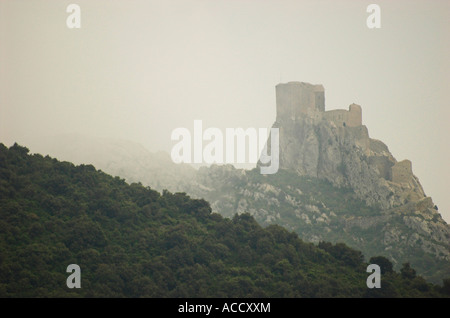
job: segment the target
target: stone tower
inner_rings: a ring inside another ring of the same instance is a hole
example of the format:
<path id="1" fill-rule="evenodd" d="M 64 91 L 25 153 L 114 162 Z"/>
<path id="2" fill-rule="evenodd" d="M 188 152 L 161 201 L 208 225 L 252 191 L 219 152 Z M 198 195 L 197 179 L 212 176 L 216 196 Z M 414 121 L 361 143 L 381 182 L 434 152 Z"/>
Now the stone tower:
<path id="1" fill-rule="evenodd" d="M 315 85 L 303 82 L 289 82 L 287 83 L 281 83 L 276 86 L 276 96 L 277 116 L 277 120 L 289 119 L 294 120 L 305 114 L 311 114 L 317 112 L 325 112 L 325 104 L 324 89 L 322 85 Z"/>
<path id="2" fill-rule="evenodd" d="M 351 127 L 355 127 L 363 125 L 362 124 L 362 110 L 361 106 L 353 103 L 349 107 L 348 117 L 348 121 L 347 125 Z"/>

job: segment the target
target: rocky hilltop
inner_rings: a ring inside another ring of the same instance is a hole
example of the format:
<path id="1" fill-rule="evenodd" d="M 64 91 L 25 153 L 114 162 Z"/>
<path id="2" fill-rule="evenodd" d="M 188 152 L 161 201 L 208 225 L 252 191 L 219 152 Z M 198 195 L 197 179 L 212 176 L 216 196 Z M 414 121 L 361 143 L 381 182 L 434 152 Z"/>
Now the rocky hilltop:
<path id="1" fill-rule="evenodd" d="M 323 86 L 299 82 L 290 82 L 286 84 L 280 84 L 276 86 L 277 119 L 273 126 L 280 129 L 280 168 L 294 171 L 299 175 L 315 177 L 328 180 L 335 186 L 351 188 L 357 196 L 371 206 L 377 205 L 382 209 L 387 209 L 418 201 L 426 197 L 417 177 L 412 174 L 412 165 L 409 160 L 397 161 L 383 142 L 370 138 L 367 127 L 362 124 L 362 107 L 352 103 L 347 110 L 335 110 L 325 111 L 325 99 Z"/>

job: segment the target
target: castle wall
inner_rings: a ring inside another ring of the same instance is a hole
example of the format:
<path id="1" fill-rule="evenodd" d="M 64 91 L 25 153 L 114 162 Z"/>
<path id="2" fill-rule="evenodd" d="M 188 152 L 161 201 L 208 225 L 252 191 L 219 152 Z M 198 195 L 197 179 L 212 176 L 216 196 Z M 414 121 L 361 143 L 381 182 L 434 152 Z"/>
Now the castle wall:
<path id="1" fill-rule="evenodd" d="M 325 98 L 324 89 L 322 85 L 314 85 L 315 104 L 315 108 L 321 112 L 324 112 L 325 110 Z"/>
<path id="2" fill-rule="evenodd" d="M 328 111 L 324 112 L 323 116 L 324 118 L 334 122 L 338 126 L 357 127 L 362 125 L 362 110 L 360 106 L 355 104 L 351 104 L 348 111 L 341 109 Z"/>
<path id="3" fill-rule="evenodd" d="M 333 122 L 339 127 L 340 126 L 345 126 L 344 123 L 348 122 L 348 111 L 341 109 L 337 109 L 339 110 L 332 110 L 324 112 L 323 116 L 324 118 Z"/>
<path id="4" fill-rule="evenodd" d="M 410 160 L 405 160 L 398 162 L 393 166 L 392 167 L 392 181 L 396 183 L 407 183 L 411 181 L 413 175 L 412 172 L 412 164 Z"/>

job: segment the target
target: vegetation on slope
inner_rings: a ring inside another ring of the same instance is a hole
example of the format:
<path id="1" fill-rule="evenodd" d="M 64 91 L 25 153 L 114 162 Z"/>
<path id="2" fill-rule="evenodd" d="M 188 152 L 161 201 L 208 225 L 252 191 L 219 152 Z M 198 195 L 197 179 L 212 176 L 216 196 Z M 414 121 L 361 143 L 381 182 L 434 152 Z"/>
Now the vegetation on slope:
<path id="1" fill-rule="evenodd" d="M 337 188 L 327 181 L 312 177 L 298 175 L 294 172 L 281 169 L 274 175 L 261 175 L 257 168 L 242 174 L 239 170 L 220 166 L 213 166 L 208 169 L 199 169 L 200 181 L 209 191 L 197 191 L 191 187 L 188 192 L 211 202 L 213 207 L 224 216 L 231 217 L 236 213 L 248 212 L 263 226 L 277 224 L 298 234 L 300 238 L 308 242 L 328 241 L 335 243 L 343 243 L 355 249 L 362 251 L 367 262 L 374 255 L 384 256 L 392 261 L 395 270 L 400 271 L 404 263 L 410 263 L 425 280 L 440 285 L 445 277 L 450 277 L 450 266 L 444 252 L 449 250 L 444 241 L 435 241 L 433 235 L 425 235 L 416 229 L 420 225 L 442 238 L 439 232 L 443 221 L 437 219 L 439 215 L 435 212 L 432 220 L 428 212 L 426 223 L 413 226 L 406 224 L 406 219 L 424 220 L 424 216 L 418 212 L 419 206 L 414 205 L 388 210 L 368 206 L 365 202 L 357 198 L 351 189 Z"/>
<path id="2" fill-rule="evenodd" d="M 321 243 L 317 246 L 303 241 L 296 235 L 277 225 L 262 227 L 248 214 L 235 215 L 231 220 L 212 212 L 209 204 L 203 200 L 194 200 L 182 193 L 157 192 L 138 184 L 128 184 L 118 177 L 114 178 L 88 165 L 77 166 L 48 157 L 28 154 L 28 149 L 15 144 L 9 148 L 0 143 L 0 297 L 372 297 L 440 297 L 450 295 L 450 280 L 441 287 L 427 283 L 406 264 L 400 273 L 393 272 L 391 263 L 383 257 L 376 259 L 384 270 L 381 289 L 367 289 L 366 284 L 368 273 L 361 253 L 342 244 Z M 78 264 L 81 268 L 81 289 L 69 289 L 66 285 L 68 264 Z"/>

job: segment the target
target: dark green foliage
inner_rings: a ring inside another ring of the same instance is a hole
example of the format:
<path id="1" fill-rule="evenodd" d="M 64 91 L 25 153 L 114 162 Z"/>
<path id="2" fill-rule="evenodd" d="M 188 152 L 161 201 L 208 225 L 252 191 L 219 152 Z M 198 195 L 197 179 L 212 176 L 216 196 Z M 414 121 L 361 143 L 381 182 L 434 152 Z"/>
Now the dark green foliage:
<path id="1" fill-rule="evenodd" d="M 318 247 L 323 249 L 328 252 L 337 259 L 341 261 L 342 263 L 351 267 L 357 268 L 361 268 L 363 257 L 362 252 L 354 250 L 348 248 L 345 244 L 341 243 L 337 243 L 334 247 L 331 243 L 327 242 L 320 242 Z"/>
<path id="2" fill-rule="evenodd" d="M 443 286 L 441 292 L 445 294 L 450 296 L 450 278 L 448 278 L 443 280 Z"/>
<path id="3" fill-rule="evenodd" d="M 383 278 L 381 291 L 368 290 L 365 283 L 367 275 L 361 253 L 341 244 L 321 243 L 317 246 L 303 241 L 277 224 L 263 228 L 248 214 L 235 215 L 231 220 L 214 213 L 206 201 L 191 199 L 183 193 L 156 192 L 139 184 L 128 185 L 122 179 L 109 176 L 89 165 L 78 166 L 39 155 L 29 155 L 26 148 L 17 145 L 7 148 L 0 143 L 0 297 L 415 297 L 438 297 L 448 295 L 448 281 L 441 288 L 428 284 L 420 277 L 412 277 L 405 271 L 401 275 L 389 270 Z M 66 288 L 67 266 L 74 263 L 81 267 L 81 289 Z"/>
<path id="4" fill-rule="evenodd" d="M 375 257 L 371 257 L 369 261 L 370 264 L 376 264 L 380 266 L 381 272 L 383 274 L 392 273 L 393 271 L 393 265 L 390 260 L 389 260 L 385 257 L 381 256 L 377 256 Z"/>
<path id="5" fill-rule="evenodd" d="M 409 279 L 411 280 L 415 278 L 416 276 L 416 271 L 412 268 L 411 267 L 409 263 L 404 263 L 403 266 L 400 271 L 403 278 Z"/>

